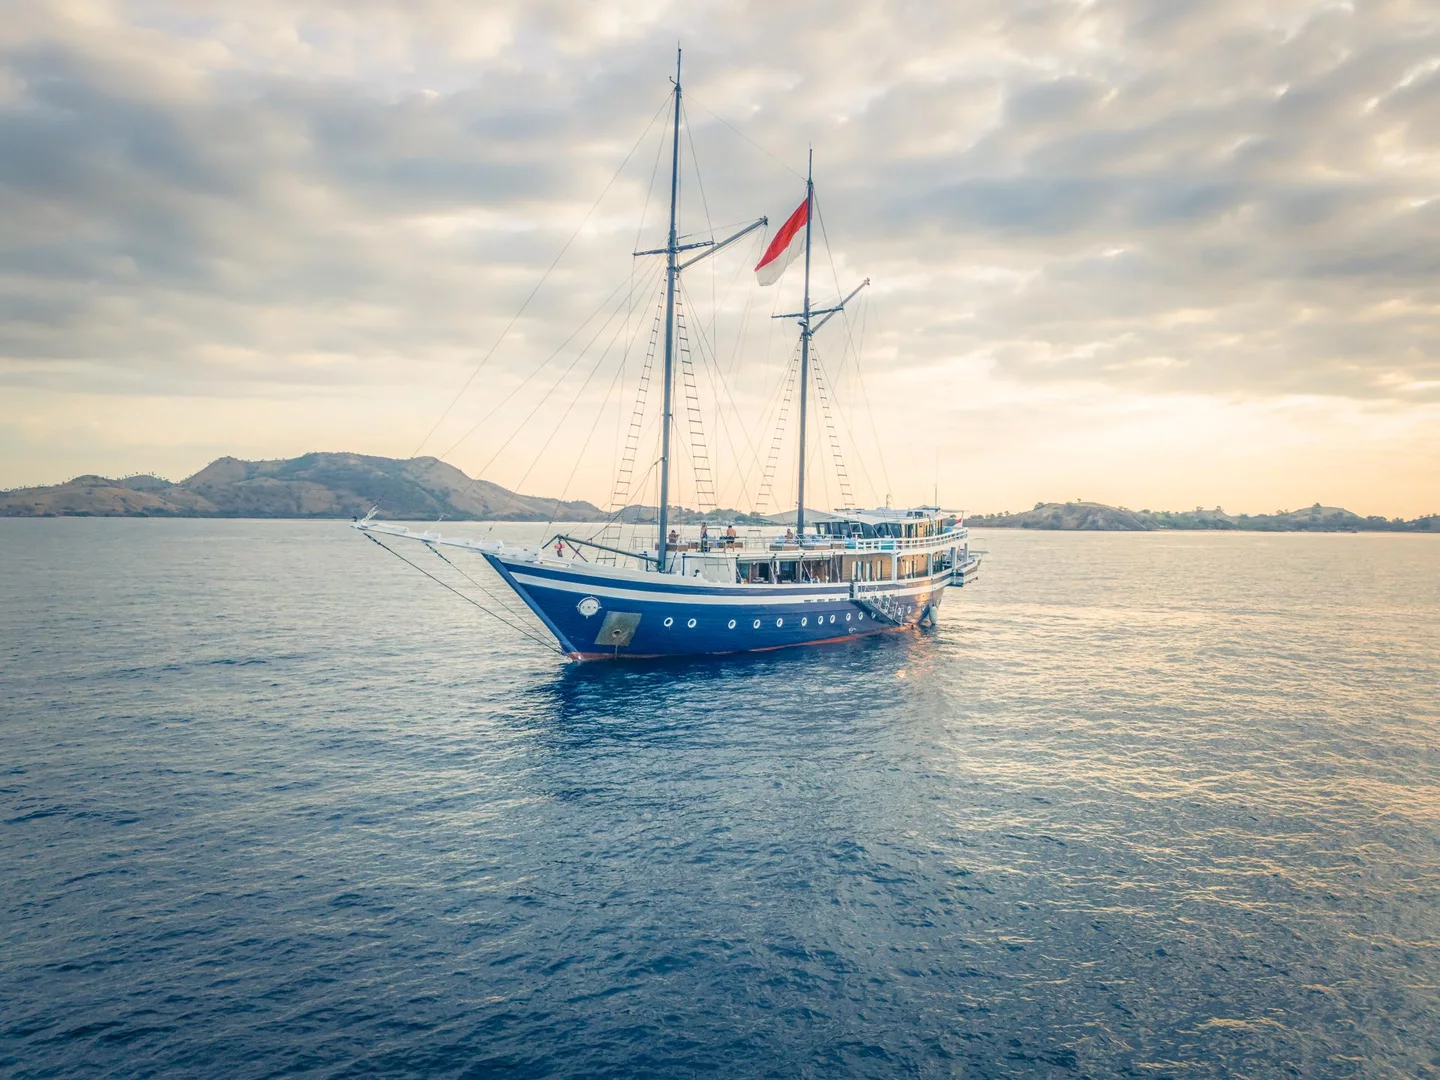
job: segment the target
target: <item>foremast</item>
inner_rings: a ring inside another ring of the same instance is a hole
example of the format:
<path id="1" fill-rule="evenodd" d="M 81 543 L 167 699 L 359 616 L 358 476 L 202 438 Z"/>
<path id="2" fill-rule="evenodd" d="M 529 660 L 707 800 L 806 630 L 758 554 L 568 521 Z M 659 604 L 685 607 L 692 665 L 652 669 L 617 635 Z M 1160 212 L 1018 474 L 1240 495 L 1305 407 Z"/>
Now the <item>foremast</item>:
<path id="1" fill-rule="evenodd" d="M 708 240 L 680 244 L 678 230 L 678 198 L 680 181 L 679 160 L 679 141 L 682 99 L 681 70 L 682 50 L 677 48 L 676 72 L 673 80 L 672 169 L 670 189 L 669 228 L 666 247 L 634 252 L 635 256 L 665 254 L 667 262 L 666 278 L 661 441 L 658 534 L 654 567 L 662 573 L 669 568 L 668 519 L 671 429 L 673 425 L 673 378 L 675 335 L 675 297 L 681 271 L 716 253 L 757 229 L 767 226 L 768 218 L 762 217 L 745 226 L 722 241 Z M 678 260 L 681 252 L 704 249 L 683 261 Z"/>
<path id="2" fill-rule="evenodd" d="M 673 92 L 673 109 L 672 168 L 668 239 L 665 251 L 667 260 L 662 406 L 662 436 L 658 517 L 657 569 L 664 573 L 668 565 L 668 512 L 671 430 L 673 422 L 672 410 L 675 295 L 678 271 L 678 254 L 677 217 L 679 177 L 679 135 L 682 93 L 681 80 L 681 50 L 677 47 L 677 61 Z"/>

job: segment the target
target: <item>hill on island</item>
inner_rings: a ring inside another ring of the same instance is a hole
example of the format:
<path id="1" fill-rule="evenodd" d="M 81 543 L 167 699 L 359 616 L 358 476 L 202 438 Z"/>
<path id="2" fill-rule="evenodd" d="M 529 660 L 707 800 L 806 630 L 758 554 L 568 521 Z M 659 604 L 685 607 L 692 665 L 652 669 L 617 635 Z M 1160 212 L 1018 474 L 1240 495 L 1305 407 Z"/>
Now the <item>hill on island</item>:
<path id="1" fill-rule="evenodd" d="M 115 479 L 94 475 L 81 476 L 62 484 L 0 492 L 0 517 L 65 516 L 324 518 L 363 516 L 378 503 L 377 517 L 404 520 L 604 521 L 610 515 L 590 502 L 520 494 L 483 479 L 472 479 L 462 471 L 434 457 L 401 459 L 359 454 L 317 452 L 290 459 L 249 461 L 223 456 L 178 484 L 148 474 Z M 626 522 L 655 521 L 655 507 L 630 505 L 621 514 Z M 712 520 L 748 521 L 747 517 L 734 510 L 718 510 L 705 515 Z M 677 524 L 702 519 L 695 511 L 681 510 L 674 516 Z"/>
<path id="2" fill-rule="evenodd" d="M 326 518 L 363 516 L 378 504 L 378 517 L 395 520 L 605 521 L 610 515 L 590 502 L 521 494 L 466 473 L 433 457 L 402 459 L 347 453 L 316 452 L 289 459 L 250 461 L 224 456 L 179 483 L 146 474 L 115 479 L 86 474 L 59 485 L 0 491 L 0 517 L 76 516 Z M 970 516 L 967 523 L 979 527 L 1080 531 L 1225 530 L 1288 531 L 1391 531 L 1440 533 L 1440 514 L 1408 520 L 1358 516 L 1342 508 L 1319 505 L 1268 515 L 1230 515 L 1221 510 L 1168 511 L 1134 510 L 1092 502 L 1040 503 L 1025 512 Z M 725 508 L 703 514 L 684 508 L 671 510 L 676 525 L 706 521 L 790 525 L 793 510 L 763 517 Z M 636 504 L 622 509 L 618 520 L 633 524 L 654 523 L 656 507 Z M 828 514 L 809 509 L 806 516 L 815 521 Z"/>
<path id="3" fill-rule="evenodd" d="M 1362 517 L 1342 508 L 1318 504 L 1295 511 L 1280 511 L 1270 515 L 1230 515 L 1218 507 L 1209 510 L 1198 507 L 1193 511 L 1135 511 L 1092 502 L 1077 501 L 1064 503 L 1039 503 L 1029 511 L 988 515 L 971 515 L 966 523 L 978 527 L 1079 531 L 1230 530 L 1263 531 L 1371 531 L 1440 532 L 1440 515 L 1430 515 L 1410 520 L 1376 516 Z"/>
<path id="4" fill-rule="evenodd" d="M 253 462 L 224 456 L 177 484 L 150 475 L 113 479 L 88 474 L 56 486 L 27 488 L 0 493 L 0 516 L 185 516 L 305 518 L 362 516 L 378 503 L 381 518 L 425 520 L 441 517 L 475 520 L 603 520 L 606 515 L 590 502 L 556 500 L 516 493 L 486 480 L 472 479 L 458 469 L 430 456 L 406 460 L 347 453 L 313 453 L 290 459 Z"/>

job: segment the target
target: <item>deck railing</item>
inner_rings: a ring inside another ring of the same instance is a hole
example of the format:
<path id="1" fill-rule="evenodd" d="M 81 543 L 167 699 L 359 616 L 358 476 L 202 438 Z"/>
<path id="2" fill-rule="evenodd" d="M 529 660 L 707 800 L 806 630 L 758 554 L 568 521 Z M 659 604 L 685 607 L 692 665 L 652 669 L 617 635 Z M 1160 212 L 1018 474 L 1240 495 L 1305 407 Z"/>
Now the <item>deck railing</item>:
<path id="1" fill-rule="evenodd" d="M 687 537 L 666 545 L 669 552 L 719 554 L 744 551 L 801 551 L 805 553 L 844 552 L 870 553 L 917 552 L 941 549 L 966 538 L 968 532 L 963 525 L 924 537 L 885 537 L 867 538 L 806 535 L 797 542 L 796 537 L 743 538 L 710 537 L 703 549 L 698 539 Z"/>
<path id="2" fill-rule="evenodd" d="M 845 537 L 805 537 L 798 546 L 793 538 L 777 538 L 770 543 L 770 549 L 777 550 L 799 547 L 806 551 L 834 550 L 852 552 L 907 552 L 933 550 L 945 547 L 956 541 L 965 539 L 967 533 L 965 527 L 961 526 L 925 537 L 885 537 L 867 538 Z"/>

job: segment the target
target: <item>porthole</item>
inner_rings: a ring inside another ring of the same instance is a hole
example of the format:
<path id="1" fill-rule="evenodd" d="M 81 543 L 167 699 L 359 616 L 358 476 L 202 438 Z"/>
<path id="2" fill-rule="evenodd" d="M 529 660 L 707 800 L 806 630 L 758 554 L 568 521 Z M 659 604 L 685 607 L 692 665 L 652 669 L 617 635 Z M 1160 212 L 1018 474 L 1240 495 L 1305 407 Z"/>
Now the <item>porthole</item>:
<path id="1" fill-rule="evenodd" d="M 858 616 L 859 621 L 864 621 L 865 617 L 865 613 L 861 612 Z"/>
<path id="2" fill-rule="evenodd" d="M 801 623 L 802 627 L 808 626 L 808 617 L 802 617 Z"/>
<path id="3" fill-rule="evenodd" d="M 736 628 L 736 620 L 732 619 L 728 623 L 728 628 L 732 630 Z"/>
<path id="4" fill-rule="evenodd" d="M 832 625 L 836 621 L 836 617 L 833 613 L 829 617 L 829 621 Z"/>
<path id="5" fill-rule="evenodd" d="M 783 618 L 776 618 L 775 624 L 777 628 L 783 626 Z"/>
<path id="6" fill-rule="evenodd" d="M 690 618 L 687 623 L 687 627 L 692 629 L 696 627 L 698 621 L 694 618 Z"/>
<path id="7" fill-rule="evenodd" d="M 852 615 L 852 613 L 847 612 L 846 615 L 846 620 L 847 622 L 851 621 Z"/>
<path id="8" fill-rule="evenodd" d="M 674 621 L 672 617 L 668 617 L 664 619 L 663 625 L 667 628 L 672 626 Z"/>
<path id="9" fill-rule="evenodd" d="M 753 623 L 753 629 L 760 629 L 761 622 L 759 619 L 755 619 Z"/>

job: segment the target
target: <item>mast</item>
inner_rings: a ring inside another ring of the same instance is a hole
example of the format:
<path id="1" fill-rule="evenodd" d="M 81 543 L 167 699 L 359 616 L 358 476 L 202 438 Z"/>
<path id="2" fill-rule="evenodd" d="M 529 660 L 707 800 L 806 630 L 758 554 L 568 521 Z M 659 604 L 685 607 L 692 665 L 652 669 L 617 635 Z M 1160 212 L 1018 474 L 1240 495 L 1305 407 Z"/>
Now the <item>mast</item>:
<path id="1" fill-rule="evenodd" d="M 799 420 L 799 432 L 796 534 L 798 543 L 804 532 L 805 520 L 804 500 L 808 374 L 808 358 L 810 339 L 813 332 L 810 324 L 811 310 L 810 287 L 811 247 L 813 212 L 813 147 L 810 147 L 807 171 L 805 266 L 803 306 L 801 316 L 801 354 Z"/>
<path id="2" fill-rule="evenodd" d="M 667 540 L 670 451 L 671 428 L 673 423 L 672 406 L 675 294 L 678 273 L 677 212 L 679 173 L 678 169 L 681 102 L 681 51 L 677 46 L 677 64 L 674 82 L 672 168 L 669 229 L 667 247 L 666 309 L 662 409 L 662 442 L 660 464 L 660 490 L 658 516 L 657 569 L 664 573 L 670 563 Z"/>

